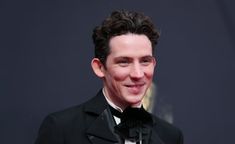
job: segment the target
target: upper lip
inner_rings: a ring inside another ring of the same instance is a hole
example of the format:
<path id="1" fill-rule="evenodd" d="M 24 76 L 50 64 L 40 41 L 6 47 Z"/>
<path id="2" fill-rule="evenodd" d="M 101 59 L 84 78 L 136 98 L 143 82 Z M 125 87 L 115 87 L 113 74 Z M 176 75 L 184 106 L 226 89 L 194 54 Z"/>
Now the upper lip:
<path id="1" fill-rule="evenodd" d="M 125 86 L 129 87 L 142 86 L 146 84 L 144 83 L 137 83 L 135 84 L 126 84 Z"/>

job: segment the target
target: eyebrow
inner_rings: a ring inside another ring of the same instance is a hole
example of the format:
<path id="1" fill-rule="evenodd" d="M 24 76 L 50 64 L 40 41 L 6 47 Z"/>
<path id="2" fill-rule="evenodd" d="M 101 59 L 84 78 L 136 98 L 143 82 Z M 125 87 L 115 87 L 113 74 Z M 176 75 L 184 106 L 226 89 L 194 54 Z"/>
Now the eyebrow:
<path id="1" fill-rule="evenodd" d="M 129 58 L 133 56 L 123 55 L 119 55 L 121 56 L 116 56 L 117 58 L 119 57 L 123 57 L 126 58 L 124 57 Z M 149 54 L 147 54 L 142 56 L 140 57 L 153 57 L 153 55 Z"/>
<path id="2" fill-rule="evenodd" d="M 121 56 L 113 58 L 116 60 L 123 59 L 134 59 L 132 57 L 124 56 Z M 151 55 L 146 55 L 141 57 L 138 59 L 147 58 L 151 58 L 151 59 L 155 57 Z"/>

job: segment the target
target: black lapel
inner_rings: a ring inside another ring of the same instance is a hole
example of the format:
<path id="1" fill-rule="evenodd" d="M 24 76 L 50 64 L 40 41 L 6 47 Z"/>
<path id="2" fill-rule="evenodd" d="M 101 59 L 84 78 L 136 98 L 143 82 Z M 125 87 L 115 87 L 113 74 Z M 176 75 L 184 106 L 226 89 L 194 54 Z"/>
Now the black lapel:
<path id="1" fill-rule="evenodd" d="M 148 139 L 150 140 L 145 144 L 164 144 L 164 143 L 159 136 L 156 130 L 155 131 L 156 125 L 159 123 L 156 122 L 156 118 L 155 120 L 153 116 L 152 115 L 153 121 L 153 126 L 151 130 L 151 132 Z"/>
<path id="2" fill-rule="evenodd" d="M 114 132 L 113 128 L 115 124 L 110 111 L 107 103 L 101 90 L 97 95 L 96 97 L 95 97 L 86 104 L 85 111 L 86 112 L 89 119 L 90 123 L 87 124 L 88 128 L 87 126 L 86 134 L 91 142 L 94 144 L 110 144 L 119 143 L 117 135 Z"/>

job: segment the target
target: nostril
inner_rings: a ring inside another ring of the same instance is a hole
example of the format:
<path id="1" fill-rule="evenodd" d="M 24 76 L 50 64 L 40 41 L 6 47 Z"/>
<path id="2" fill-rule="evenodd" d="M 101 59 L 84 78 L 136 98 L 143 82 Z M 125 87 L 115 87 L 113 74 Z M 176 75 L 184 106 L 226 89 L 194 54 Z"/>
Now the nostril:
<path id="1" fill-rule="evenodd" d="M 137 79 L 137 80 L 142 78 L 144 75 L 141 73 L 133 73 L 135 74 L 131 74 L 130 77 L 133 79 Z"/>

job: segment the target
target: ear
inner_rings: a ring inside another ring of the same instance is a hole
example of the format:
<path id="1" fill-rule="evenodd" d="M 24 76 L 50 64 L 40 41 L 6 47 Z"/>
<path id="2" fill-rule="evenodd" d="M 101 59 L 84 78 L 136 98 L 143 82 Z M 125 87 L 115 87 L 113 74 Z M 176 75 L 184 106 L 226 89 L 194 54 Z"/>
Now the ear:
<path id="1" fill-rule="evenodd" d="M 104 77 L 104 66 L 98 58 L 93 58 L 91 62 L 91 66 L 94 72 L 97 76 L 101 78 Z"/>

